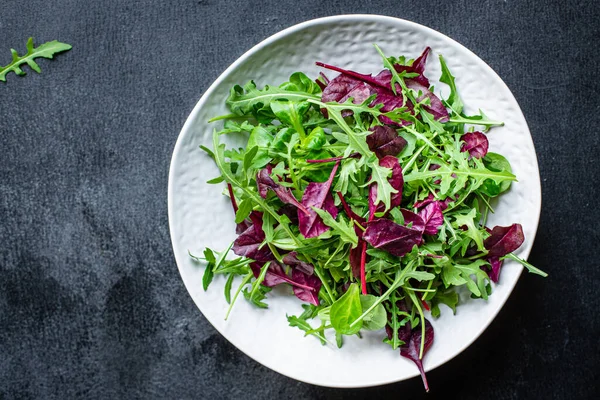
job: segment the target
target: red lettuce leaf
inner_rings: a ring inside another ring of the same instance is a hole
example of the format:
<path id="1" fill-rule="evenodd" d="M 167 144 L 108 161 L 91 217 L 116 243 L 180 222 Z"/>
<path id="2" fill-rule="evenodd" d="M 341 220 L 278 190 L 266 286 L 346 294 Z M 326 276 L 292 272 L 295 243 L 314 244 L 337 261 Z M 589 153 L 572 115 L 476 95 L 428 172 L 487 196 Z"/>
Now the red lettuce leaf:
<path id="1" fill-rule="evenodd" d="M 300 233 L 306 238 L 312 238 L 320 235 L 330 229 L 321 219 L 311 207 L 319 208 L 329 212 L 336 219 L 338 211 L 334 203 L 333 197 L 330 190 L 336 172 L 339 166 L 339 162 L 336 163 L 327 182 L 311 182 L 306 188 L 302 198 L 302 205 L 308 210 L 308 214 L 298 211 L 299 227 Z"/>
<path id="2" fill-rule="evenodd" d="M 481 132 L 476 131 L 474 132 L 469 132 L 461 136 L 461 141 L 465 141 L 461 148 L 461 151 L 464 152 L 468 151 L 471 157 L 476 158 L 483 158 L 487 154 L 489 143 L 486 135 Z"/>
<path id="3" fill-rule="evenodd" d="M 439 228 L 443 223 L 443 215 L 441 206 L 439 201 L 434 201 L 423 208 L 419 211 L 418 215 L 422 218 L 425 223 L 424 232 L 426 234 L 433 235 L 437 234 Z"/>
<path id="4" fill-rule="evenodd" d="M 267 287 L 271 287 L 286 283 L 293 286 L 294 294 L 300 299 L 319 306 L 318 294 L 322 283 L 319 278 L 313 275 L 306 274 L 299 269 L 295 268 L 292 269 L 292 277 L 290 278 L 279 263 L 275 261 L 271 261 L 264 278 L 261 284 Z M 250 268 L 256 279 L 260 275 L 261 271 L 265 264 L 263 263 L 255 262 L 250 264 Z"/>
<path id="5" fill-rule="evenodd" d="M 383 219 L 375 220 L 369 223 L 363 235 L 363 239 L 374 247 L 380 249 L 384 250 L 396 256 L 401 257 L 410 252 L 415 245 L 419 245 L 422 240 L 424 225 L 423 221 L 418 215 L 411 213 L 415 216 L 413 221 L 404 221 L 407 223 L 416 222 L 411 228 L 397 224 L 391 220 Z"/>
<path id="6" fill-rule="evenodd" d="M 274 191 L 278 198 L 285 204 L 290 204 L 296 206 L 300 210 L 308 215 L 308 210 L 301 204 L 297 200 L 292 193 L 290 188 L 282 186 L 274 182 L 270 175 L 272 168 L 268 166 L 258 172 L 256 179 L 258 190 L 261 197 L 266 198 L 269 189 Z"/>
<path id="7" fill-rule="evenodd" d="M 233 252 L 237 255 L 242 256 L 261 262 L 273 261 L 274 257 L 268 246 L 260 247 L 265 238 L 265 234 L 262 228 L 262 213 L 255 211 L 251 211 L 250 218 L 252 222 L 245 231 L 240 234 L 236 239 L 232 248 Z"/>
<path id="8" fill-rule="evenodd" d="M 400 355 L 413 361 L 419 369 L 426 391 L 429 391 L 428 384 L 422 362 L 423 361 L 419 358 L 422 334 L 422 326 L 418 326 L 411 330 L 408 340 L 404 340 L 401 336 L 400 339 L 406 343 L 400 347 Z M 431 346 L 434 339 L 434 331 L 433 327 L 429 321 L 425 318 L 425 334 L 423 356 L 423 358 Z M 407 327 L 410 324 L 406 324 Z"/>
<path id="9" fill-rule="evenodd" d="M 484 242 L 484 246 L 488 251 L 488 257 L 502 257 L 518 249 L 524 241 L 524 236 L 521 224 L 513 224 L 507 227 L 497 226 L 492 229 L 491 234 Z"/>
<path id="10" fill-rule="evenodd" d="M 394 128 L 387 126 L 377 126 L 371 129 L 372 133 L 367 136 L 366 140 L 370 150 L 374 152 L 380 160 L 386 156 L 397 156 L 404 148 L 407 144 L 406 140 L 400 136 Z"/>

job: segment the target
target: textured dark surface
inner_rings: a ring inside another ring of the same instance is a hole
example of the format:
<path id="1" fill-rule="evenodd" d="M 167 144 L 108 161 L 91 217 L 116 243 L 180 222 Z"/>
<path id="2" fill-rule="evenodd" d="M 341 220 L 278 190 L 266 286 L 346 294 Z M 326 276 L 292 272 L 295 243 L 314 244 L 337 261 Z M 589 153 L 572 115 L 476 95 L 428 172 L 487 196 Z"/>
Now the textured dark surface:
<path id="1" fill-rule="evenodd" d="M 425 398 L 420 380 L 361 390 L 338 390 L 316 387 L 286 378 L 249 359 L 220 336 L 199 313 L 183 286 L 172 255 L 168 230 L 166 188 L 171 152 L 180 129 L 196 101 L 219 73 L 251 46 L 283 28 L 311 18 L 344 13 L 377 13 L 405 18 L 439 30 L 468 47 L 492 66 L 512 89 L 528 120 L 538 154 L 543 190 L 543 207 L 539 230 L 530 261 L 550 273 L 548 280 L 524 274 L 502 312 L 477 342 L 455 359 L 428 374 L 432 391 L 426 398 L 497 399 L 599 399 L 600 363 L 598 223 L 599 68 L 600 13 L 594 1 L 377 1 L 274 1 L 262 2 L 205 0 L 152 1 L 3 0 L 0 12 L 0 65 L 9 62 L 11 46 L 23 52 L 27 36 L 34 36 L 37 43 L 57 39 L 74 45 L 73 50 L 53 60 L 41 60 L 42 76 L 31 72 L 23 79 L 10 74 L 7 84 L 0 84 L 0 398 L 189 398 L 306 399 Z"/>

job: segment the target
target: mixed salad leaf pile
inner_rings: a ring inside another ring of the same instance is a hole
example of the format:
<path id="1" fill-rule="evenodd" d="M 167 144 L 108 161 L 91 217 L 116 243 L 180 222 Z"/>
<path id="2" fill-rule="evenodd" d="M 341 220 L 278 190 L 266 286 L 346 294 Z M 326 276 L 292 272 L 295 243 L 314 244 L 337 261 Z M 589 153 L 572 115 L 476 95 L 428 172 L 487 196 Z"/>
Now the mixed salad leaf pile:
<path id="1" fill-rule="evenodd" d="M 506 158 L 488 150 L 487 131 L 503 124 L 484 115 L 466 115 L 456 85 L 443 57 L 439 55 L 442 71 L 440 81 L 450 87 L 447 99 L 438 98 L 424 73 L 430 47 L 415 59 L 386 57 L 376 45 L 385 69 L 373 76 L 318 63 L 322 68 L 340 73 L 331 80 L 323 73 L 314 81 L 299 71 L 281 85 L 259 87 L 252 81 L 232 88 L 226 103 L 232 113 L 214 118 L 210 121 L 225 120 L 223 129 L 213 132 L 213 150 L 203 147 L 216 164 L 221 174 L 208 183 L 226 185 L 236 221 L 238 238 L 222 252 L 205 248 L 203 257 L 193 257 L 207 264 L 202 281 L 206 291 L 215 275 L 224 275 L 226 300 L 230 304 L 226 319 L 240 294 L 257 307 L 266 309 L 268 292 L 276 285 L 287 285 L 303 303 L 304 313 L 287 316 L 289 324 L 327 344 L 332 337 L 341 348 L 344 335 L 360 335 L 361 330 L 382 331 L 382 340 L 417 365 L 427 391 L 428 387 L 421 360 L 433 342 L 434 330 L 426 316 L 439 317 L 444 303 L 454 314 L 459 301 L 457 288 L 466 287 L 473 298 L 487 299 L 492 291 L 491 282 L 498 282 L 504 259 L 513 259 L 542 277 L 547 275 L 514 254 L 524 241 L 522 225 L 486 227 L 494 198 L 507 191 L 516 179 Z M 247 146 L 228 150 L 220 139 L 224 134 L 248 134 Z M 241 283 L 232 295 L 234 279 L 241 276 Z M 227 257 L 231 250 L 238 258 Z"/>

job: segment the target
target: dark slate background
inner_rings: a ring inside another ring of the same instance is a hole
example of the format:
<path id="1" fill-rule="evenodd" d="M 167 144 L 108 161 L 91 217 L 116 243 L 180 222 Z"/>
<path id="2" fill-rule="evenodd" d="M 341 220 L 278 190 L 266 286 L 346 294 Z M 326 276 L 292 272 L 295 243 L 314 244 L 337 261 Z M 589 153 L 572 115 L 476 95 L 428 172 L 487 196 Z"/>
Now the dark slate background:
<path id="1" fill-rule="evenodd" d="M 74 49 L 52 60 L 41 60 L 42 75 L 9 76 L 7 84 L 0 84 L 0 399 L 26 398 L 329 399 L 394 398 L 590 399 L 599 397 L 600 346 L 598 232 L 599 69 L 600 13 L 594 1 L 401 1 L 281 0 L 260 2 L 207 0 L 151 1 L 3 0 L 0 9 L 0 65 L 9 62 L 11 46 L 23 52 L 27 37 L 34 36 L 37 43 L 56 39 L 72 44 Z M 499 316 L 477 342 L 455 359 L 429 374 L 432 392 L 425 397 L 419 379 L 381 387 L 357 390 L 334 390 L 296 382 L 263 367 L 241 353 L 216 332 L 197 310 L 180 279 L 171 250 L 167 216 L 167 176 L 172 149 L 183 123 L 204 90 L 231 63 L 254 44 L 284 28 L 311 18 L 344 13 L 377 13 L 405 18 L 441 31 L 474 51 L 494 68 L 513 91 L 528 120 L 538 154 L 543 191 L 543 208 L 538 234 L 530 261 L 550 273 L 548 280 L 525 274 Z"/>

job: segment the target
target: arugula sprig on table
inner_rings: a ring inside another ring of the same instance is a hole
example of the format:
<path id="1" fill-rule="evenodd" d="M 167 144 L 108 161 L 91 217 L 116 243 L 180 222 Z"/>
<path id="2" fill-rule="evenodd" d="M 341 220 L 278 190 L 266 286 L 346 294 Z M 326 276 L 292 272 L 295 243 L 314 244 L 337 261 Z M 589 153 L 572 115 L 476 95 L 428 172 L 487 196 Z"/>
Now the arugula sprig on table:
<path id="1" fill-rule="evenodd" d="M 344 335 L 360 335 L 361 330 L 386 330 L 384 341 L 416 364 L 428 389 L 421 359 L 433 342 L 433 327 L 425 316 L 439 317 L 442 303 L 456 313 L 459 298 L 456 289 L 465 287 L 473 298 L 488 299 L 505 258 L 519 262 L 534 274 L 547 275 L 513 253 L 524 240 L 521 225 L 487 228 L 486 223 L 493 199 L 507 191 L 516 179 L 505 157 L 489 151 L 485 131 L 502 123 L 490 119 L 482 112 L 474 116 L 466 115 L 453 76 L 441 55 L 442 81 L 450 87 L 450 95 L 443 101 L 432 92 L 424 71 L 429 48 L 416 60 L 386 57 L 378 47 L 385 69 L 374 77 L 320 63 L 318 65 L 341 73 L 331 81 L 323 75 L 314 81 L 299 71 L 278 87 L 266 86 L 260 90 L 254 82 L 232 88 L 226 103 L 231 113 L 211 119 L 225 122 L 222 129 L 213 131 L 213 150 L 204 148 L 221 172 L 208 183 L 225 184 L 235 213 L 238 237 L 230 247 L 240 258 L 229 260 L 226 251 L 219 253 L 207 249 L 201 261 L 207 263 L 203 281 L 205 291 L 215 275 L 226 275 L 225 295 L 230 311 L 240 293 L 255 306 L 266 309 L 270 287 L 287 284 L 298 298 L 306 303 L 302 315 L 287 317 L 290 325 L 328 344 L 327 332 L 334 332 L 337 345 L 342 347 Z M 247 133 L 248 141 L 244 148 L 225 149 L 221 135 Z M 231 292 L 237 276 L 243 279 L 232 299 Z"/>
<path id="2" fill-rule="evenodd" d="M 69 50 L 73 47 L 68 44 L 56 41 L 47 42 L 37 47 L 34 47 L 33 38 L 29 38 L 26 45 L 27 51 L 23 56 L 20 56 L 16 50 L 11 49 L 12 59 L 10 63 L 2 68 L 0 65 L 0 81 L 5 82 L 8 73 L 13 72 L 17 75 L 22 76 L 27 74 L 22 68 L 23 65 L 28 65 L 33 70 L 38 73 L 42 73 L 39 66 L 35 61 L 36 58 L 53 58 L 55 54 Z"/>

